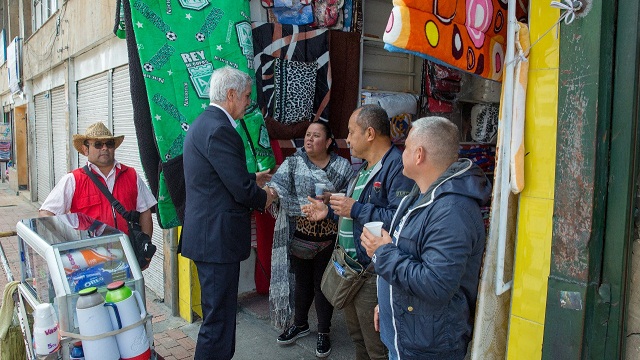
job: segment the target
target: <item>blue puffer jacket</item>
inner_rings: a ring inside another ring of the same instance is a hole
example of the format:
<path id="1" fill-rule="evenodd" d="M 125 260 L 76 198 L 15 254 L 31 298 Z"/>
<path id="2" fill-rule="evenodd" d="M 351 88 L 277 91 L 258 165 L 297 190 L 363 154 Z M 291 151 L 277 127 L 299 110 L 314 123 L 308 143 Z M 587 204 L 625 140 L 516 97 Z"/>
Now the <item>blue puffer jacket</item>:
<path id="1" fill-rule="evenodd" d="M 358 262 L 366 267 L 371 261 L 361 243 L 360 238 L 364 224 L 368 222 L 379 221 L 384 223 L 383 229 L 389 229 L 393 216 L 402 198 L 408 194 L 416 183 L 403 175 L 402 152 L 394 144 L 373 168 L 368 180 L 357 201 L 352 207 L 350 216 L 353 220 L 353 233 Z M 357 175 L 351 181 L 347 189 L 347 197 L 353 194 Z M 329 207 L 329 215 L 338 218 Z M 360 170 L 368 165 L 365 161 Z"/>
<path id="2" fill-rule="evenodd" d="M 378 295 L 380 308 L 381 336 L 386 345 L 401 359 L 463 359 L 472 333 L 480 269 L 484 248 L 486 234 L 480 207 L 488 202 L 491 194 L 491 185 L 481 169 L 470 161 L 465 159 L 452 164 L 442 176 L 422 195 L 417 186 L 401 203 L 391 225 L 393 242 L 379 247 L 374 254 L 373 260 L 378 278 Z"/>

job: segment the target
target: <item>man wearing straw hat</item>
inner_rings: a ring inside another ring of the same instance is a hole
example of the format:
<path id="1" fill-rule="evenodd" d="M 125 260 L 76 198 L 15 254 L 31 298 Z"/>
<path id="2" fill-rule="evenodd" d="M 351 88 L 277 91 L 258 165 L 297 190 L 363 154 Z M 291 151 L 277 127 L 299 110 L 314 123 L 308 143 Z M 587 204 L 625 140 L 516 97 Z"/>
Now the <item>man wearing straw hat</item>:
<path id="1" fill-rule="evenodd" d="M 73 144 L 76 150 L 88 158 L 87 165 L 100 181 L 104 183 L 117 200 L 128 210 L 134 209 L 140 213 L 140 223 L 142 231 L 151 237 L 153 228 L 150 208 L 157 203 L 154 197 L 146 185 L 133 168 L 124 165 L 115 160 L 115 150 L 120 146 L 124 139 L 124 135 L 114 136 L 108 128 L 101 122 L 96 122 L 88 127 L 84 135 L 79 134 L 73 135 Z M 43 203 L 39 210 L 40 216 L 50 216 L 70 213 L 82 213 L 118 229 L 128 234 L 127 222 L 118 212 L 114 210 L 109 202 L 85 172 L 83 168 L 78 168 L 62 177 Z"/>

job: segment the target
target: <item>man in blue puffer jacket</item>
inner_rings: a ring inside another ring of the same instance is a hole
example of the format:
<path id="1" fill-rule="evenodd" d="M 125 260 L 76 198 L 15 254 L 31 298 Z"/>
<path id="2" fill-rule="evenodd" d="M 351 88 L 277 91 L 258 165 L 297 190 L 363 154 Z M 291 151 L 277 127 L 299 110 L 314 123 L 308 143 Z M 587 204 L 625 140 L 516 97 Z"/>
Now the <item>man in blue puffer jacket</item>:
<path id="1" fill-rule="evenodd" d="M 371 257 L 378 275 L 378 291 L 379 311 L 376 315 L 382 340 L 390 351 L 390 359 L 423 359 L 427 360 L 464 359 L 472 333 L 479 277 L 486 235 L 480 208 L 489 201 L 492 186 L 480 168 L 467 159 L 458 160 L 459 134 L 456 125 L 441 117 L 427 117 L 416 121 L 407 139 L 403 156 L 404 174 L 417 182 L 413 191 L 403 199 L 393 219 L 390 234 L 383 230 L 381 237 L 374 236 L 365 228 L 360 241 Z"/>

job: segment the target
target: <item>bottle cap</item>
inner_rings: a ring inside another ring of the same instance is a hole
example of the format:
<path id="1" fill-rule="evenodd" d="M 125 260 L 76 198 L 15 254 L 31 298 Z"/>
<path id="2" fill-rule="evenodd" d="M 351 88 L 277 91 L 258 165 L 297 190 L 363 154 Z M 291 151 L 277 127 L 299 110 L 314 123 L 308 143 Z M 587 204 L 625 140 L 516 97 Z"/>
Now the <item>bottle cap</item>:
<path id="1" fill-rule="evenodd" d="M 95 287 L 90 287 L 83 289 L 78 292 L 80 296 L 84 296 L 92 294 L 96 292 L 97 290 L 97 288 Z"/>
<path id="2" fill-rule="evenodd" d="M 107 284 L 107 289 L 110 290 L 115 290 L 120 288 L 124 286 L 125 285 L 124 281 L 120 280 L 118 281 L 113 282 L 108 285 Z"/>
<path id="3" fill-rule="evenodd" d="M 34 310 L 34 318 L 39 319 L 47 319 L 51 317 L 52 313 L 51 304 L 47 303 L 41 303 L 36 306 Z"/>

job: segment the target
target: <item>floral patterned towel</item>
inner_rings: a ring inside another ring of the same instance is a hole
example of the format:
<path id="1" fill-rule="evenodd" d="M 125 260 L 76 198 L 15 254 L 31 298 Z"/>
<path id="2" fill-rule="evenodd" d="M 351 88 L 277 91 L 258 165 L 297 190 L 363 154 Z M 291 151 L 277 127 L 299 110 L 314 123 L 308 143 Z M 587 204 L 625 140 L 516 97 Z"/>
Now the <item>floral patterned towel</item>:
<path id="1" fill-rule="evenodd" d="M 383 38 L 386 49 L 390 51 L 407 52 L 445 64 L 492 80 L 501 81 L 506 43 L 506 32 L 507 0 L 469 0 L 465 1 L 419 0 L 393 0 L 393 6 Z"/>

